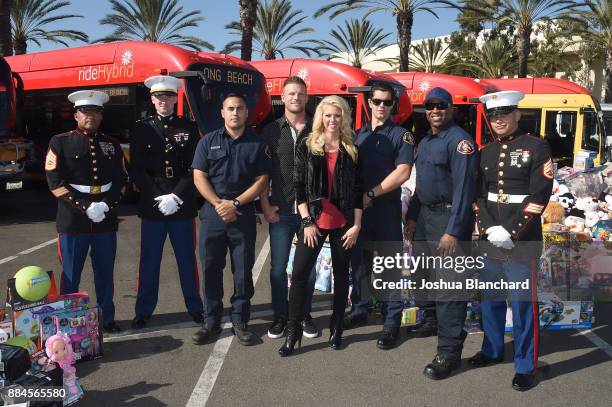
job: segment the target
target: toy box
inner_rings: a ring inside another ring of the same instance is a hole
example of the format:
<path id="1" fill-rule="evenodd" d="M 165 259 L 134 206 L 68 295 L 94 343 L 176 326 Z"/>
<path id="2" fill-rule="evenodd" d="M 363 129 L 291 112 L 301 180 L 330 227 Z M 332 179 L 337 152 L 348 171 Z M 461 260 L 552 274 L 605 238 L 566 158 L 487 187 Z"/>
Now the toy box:
<path id="1" fill-rule="evenodd" d="M 38 301 L 30 301 L 23 298 L 18 294 L 15 288 L 15 278 L 9 278 L 7 281 L 7 303 L 13 311 L 17 311 L 38 306 L 43 305 L 49 302 L 53 302 L 57 296 L 57 291 L 54 280 L 53 271 L 47 271 L 50 278 L 51 284 L 48 294 Z"/>
<path id="2" fill-rule="evenodd" d="M 38 320 L 40 333 L 41 333 L 40 342 L 41 348 L 44 348 L 44 344 L 47 338 L 59 331 L 66 333 L 69 336 L 72 343 L 74 358 L 75 361 L 96 359 L 102 356 L 102 342 L 99 327 L 99 310 L 97 306 L 92 308 L 60 309 L 41 314 Z"/>
<path id="3" fill-rule="evenodd" d="M 41 314 L 56 310 L 82 308 L 86 308 L 89 303 L 89 295 L 85 292 L 80 293 L 69 294 L 58 297 L 54 302 L 49 303 L 18 310 L 13 310 L 13 331 L 15 336 L 24 336 L 32 340 L 36 345 L 38 350 L 42 350 L 42 345 L 40 342 L 40 335 L 38 319 Z"/>

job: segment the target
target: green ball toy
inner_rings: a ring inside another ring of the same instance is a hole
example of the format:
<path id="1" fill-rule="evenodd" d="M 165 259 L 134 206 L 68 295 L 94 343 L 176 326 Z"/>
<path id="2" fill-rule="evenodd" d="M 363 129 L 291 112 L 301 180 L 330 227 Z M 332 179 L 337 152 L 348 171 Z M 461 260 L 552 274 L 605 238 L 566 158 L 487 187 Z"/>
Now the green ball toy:
<path id="1" fill-rule="evenodd" d="M 15 275 L 15 287 L 18 295 L 24 299 L 32 302 L 40 300 L 48 294 L 51 284 L 48 273 L 40 267 L 36 266 L 28 266 L 19 270 Z"/>
<path id="2" fill-rule="evenodd" d="M 36 346 L 32 340 L 24 336 L 18 336 L 10 338 L 4 344 L 20 347 L 25 349 L 31 354 L 35 353 L 37 351 L 37 347 Z"/>

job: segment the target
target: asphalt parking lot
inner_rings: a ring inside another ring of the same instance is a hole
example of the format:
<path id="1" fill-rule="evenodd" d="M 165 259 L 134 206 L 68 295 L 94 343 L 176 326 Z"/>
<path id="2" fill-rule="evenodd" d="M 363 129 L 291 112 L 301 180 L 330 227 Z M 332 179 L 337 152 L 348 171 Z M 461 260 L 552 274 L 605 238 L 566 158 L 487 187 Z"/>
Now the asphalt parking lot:
<path id="1" fill-rule="evenodd" d="M 510 383 L 513 375 L 511 337 L 507 336 L 507 354 L 505 363 L 482 369 L 468 369 L 467 359 L 479 350 L 482 335 L 470 335 L 466 341 L 462 368 L 447 380 L 435 383 L 424 376 L 422 370 L 435 354 L 435 338 L 409 339 L 403 334 L 400 347 L 390 351 L 377 350 L 375 342 L 380 327 L 374 317 L 368 326 L 345 332 L 345 348 L 336 352 L 326 346 L 330 296 L 318 293 L 315 297 L 315 321 L 324 333 L 317 339 L 304 339 L 301 350 L 293 357 L 281 358 L 276 354 L 283 341 L 269 339 L 265 332 L 271 321 L 267 225 L 258 225 L 254 276 L 257 280 L 253 302 L 251 327 L 259 339 L 255 346 L 243 347 L 234 339 L 228 328 L 217 342 L 201 346 L 192 345 L 190 337 L 198 329 L 185 312 L 171 246 L 168 242 L 164 249 L 159 301 L 153 318 L 145 330 L 136 332 L 128 329 L 134 314 L 140 234 L 140 224 L 133 205 L 125 204 L 119 209 L 121 218 L 115 274 L 115 300 L 118 322 L 126 330 L 121 334 L 105 337 L 103 358 L 77 364 L 77 373 L 85 390 L 81 406 L 311 406 L 449 406 L 612 406 L 612 303 L 597 303 L 595 308 L 596 324 L 591 331 L 543 331 L 541 338 L 540 367 L 536 387 L 524 394 L 511 390 Z M 60 272 L 55 241 L 55 202 L 42 183 L 33 189 L 0 196 L 0 225 L 2 233 L 0 248 L 0 290 L 5 291 L 7 278 L 25 265 L 36 265 L 56 271 L 56 280 Z M 95 297 L 90 261 L 84 270 L 81 287 Z M 232 285 L 229 265 L 225 272 L 226 312 Z"/>

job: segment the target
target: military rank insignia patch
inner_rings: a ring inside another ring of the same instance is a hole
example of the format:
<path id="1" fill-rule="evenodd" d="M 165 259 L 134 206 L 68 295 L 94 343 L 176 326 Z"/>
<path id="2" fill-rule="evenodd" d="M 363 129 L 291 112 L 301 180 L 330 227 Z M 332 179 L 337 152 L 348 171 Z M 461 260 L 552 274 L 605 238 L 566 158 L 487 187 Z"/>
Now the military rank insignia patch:
<path id="1" fill-rule="evenodd" d="M 473 145 L 470 141 L 466 140 L 462 140 L 457 146 L 457 152 L 464 155 L 470 155 L 474 153 L 475 149 Z"/>
<path id="2" fill-rule="evenodd" d="M 544 177 L 548 178 L 549 179 L 553 179 L 553 164 L 551 159 L 549 158 L 547 162 L 543 165 L 543 169 L 542 169 Z"/>
<path id="3" fill-rule="evenodd" d="M 49 149 L 46 156 L 45 165 L 45 170 L 48 171 L 52 171 L 56 169 L 57 165 L 57 157 L 55 153 L 54 153 L 52 149 Z"/>
<path id="4" fill-rule="evenodd" d="M 414 137 L 412 133 L 408 131 L 407 131 L 403 134 L 402 138 L 404 143 L 411 145 L 415 145 L 415 142 Z"/>

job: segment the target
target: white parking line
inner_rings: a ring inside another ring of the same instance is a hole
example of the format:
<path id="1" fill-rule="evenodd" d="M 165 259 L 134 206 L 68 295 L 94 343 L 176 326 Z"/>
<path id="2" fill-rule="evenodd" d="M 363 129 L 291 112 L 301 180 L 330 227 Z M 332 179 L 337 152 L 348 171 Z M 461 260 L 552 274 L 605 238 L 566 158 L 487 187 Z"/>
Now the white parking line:
<path id="1" fill-rule="evenodd" d="M 590 329 L 582 331 L 578 331 L 578 334 L 584 336 L 595 345 L 604 352 L 612 359 L 612 346 L 599 336 Z"/>
<path id="2" fill-rule="evenodd" d="M 232 335 L 222 336 L 216 342 L 212 352 L 187 403 L 186 407 L 205 406 L 209 398 L 234 336 Z M 255 286 L 270 250 L 269 245 L 269 235 L 260 251 L 253 268 L 253 286 Z M 231 323 L 227 322 L 223 326 L 224 331 L 231 327 Z"/>
<path id="3" fill-rule="evenodd" d="M 55 243 L 57 242 L 57 238 L 55 238 L 46 242 L 45 242 L 33 247 L 20 252 L 15 255 L 0 259 L 0 265 L 11 261 L 23 255 L 29 254 L 35 251 Z"/>

